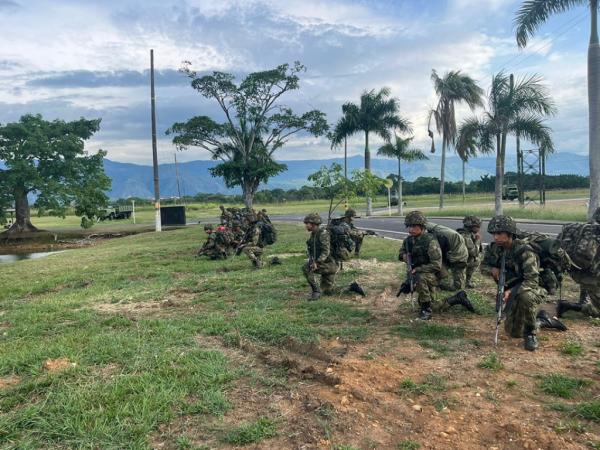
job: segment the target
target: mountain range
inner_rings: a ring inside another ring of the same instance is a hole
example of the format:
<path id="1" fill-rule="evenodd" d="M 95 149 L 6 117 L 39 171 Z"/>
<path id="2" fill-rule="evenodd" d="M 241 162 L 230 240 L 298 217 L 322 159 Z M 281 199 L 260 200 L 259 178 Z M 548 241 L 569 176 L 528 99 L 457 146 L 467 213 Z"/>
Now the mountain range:
<path id="1" fill-rule="evenodd" d="M 105 159 L 104 164 L 106 174 L 112 179 L 112 188 L 108 195 L 112 199 L 132 197 L 153 198 L 153 166 L 124 163 Z M 181 195 L 193 195 L 201 192 L 212 193 L 239 194 L 241 189 L 228 189 L 221 178 L 215 178 L 210 175 L 209 169 L 217 165 L 218 161 L 204 160 L 178 163 L 179 181 Z M 293 189 L 308 184 L 307 177 L 318 170 L 324 165 L 330 165 L 335 162 L 343 165 L 343 158 L 333 158 L 324 160 L 303 160 L 279 161 L 287 165 L 288 169 L 270 180 L 261 189 Z M 547 175 L 574 174 L 585 176 L 589 175 L 589 156 L 570 153 L 556 153 L 547 157 L 546 170 Z M 411 163 L 403 163 L 403 179 L 411 181 L 419 177 L 440 177 L 440 156 L 430 155 L 428 160 L 418 161 Z M 160 189 L 162 198 L 178 196 L 178 191 L 175 163 L 159 165 Z M 487 174 L 493 175 L 495 171 L 495 156 L 483 156 L 469 160 L 466 170 L 466 181 L 477 179 Z M 397 161 L 390 159 L 372 159 L 372 171 L 383 178 L 391 173 L 397 174 Z M 453 155 L 447 158 L 446 167 L 446 181 L 459 181 L 462 177 L 462 164 L 459 158 Z M 364 167 L 364 158 L 360 156 L 348 157 L 348 173 Z M 508 155 L 506 163 L 506 171 L 516 171 L 516 159 L 514 155 Z M 525 159 L 537 168 L 537 161 L 533 157 Z"/>

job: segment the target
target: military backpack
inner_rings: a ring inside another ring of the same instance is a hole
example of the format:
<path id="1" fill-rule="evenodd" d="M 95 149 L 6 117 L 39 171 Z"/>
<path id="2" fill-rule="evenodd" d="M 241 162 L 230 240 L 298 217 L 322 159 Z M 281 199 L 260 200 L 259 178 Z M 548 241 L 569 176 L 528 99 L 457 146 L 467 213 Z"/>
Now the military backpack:
<path id="1" fill-rule="evenodd" d="M 256 225 L 260 226 L 261 233 L 260 236 L 262 246 L 269 245 L 273 245 L 277 240 L 277 231 L 271 223 L 261 221 Z"/>
<path id="2" fill-rule="evenodd" d="M 330 236 L 331 252 L 333 258 L 337 261 L 346 261 L 350 259 L 355 244 L 350 235 L 350 229 L 348 225 L 339 221 L 332 221 L 327 228 Z"/>
<path id="3" fill-rule="evenodd" d="M 563 226 L 562 230 L 558 237 L 559 242 L 571 259 L 575 267 L 596 276 L 600 276 L 600 225 L 596 224 L 582 223 L 570 223 Z"/>

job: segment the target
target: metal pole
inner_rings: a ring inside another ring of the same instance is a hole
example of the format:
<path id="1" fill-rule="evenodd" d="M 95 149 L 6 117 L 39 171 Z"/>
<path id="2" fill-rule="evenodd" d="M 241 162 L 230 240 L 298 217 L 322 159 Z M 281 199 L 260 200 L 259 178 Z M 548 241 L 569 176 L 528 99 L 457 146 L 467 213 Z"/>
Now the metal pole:
<path id="1" fill-rule="evenodd" d="M 392 188 L 388 187 L 388 216 L 391 216 L 391 189 Z"/>
<path id="2" fill-rule="evenodd" d="M 132 200 L 132 210 L 133 224 L 136 224 L 135 207 L 135 200 Z"/>
<path id="3" fill-rule="evenodd" d="M 176 176 L 177 187 L 178 193 L 178 197 L 181 202 L 181 194 L 179 176 L 178 166 L 177 162 L 176 153 L 174 155 L 175 168 Z"/>
<path id="4" fill-rule="evenodd" d="M 156 127 L 155 98 L 154 69 L 154 58 L 153 51 L 151 48 L 150 53 L 150 61 L 151 69 L 150 67 L 151 85 L 151 113 L 152 135 L 153 166 L 155 202 L 155 231 L 160 232 L 162 228 L 161 226 L 160 203 L 159 178 L 157 150 Z"/>

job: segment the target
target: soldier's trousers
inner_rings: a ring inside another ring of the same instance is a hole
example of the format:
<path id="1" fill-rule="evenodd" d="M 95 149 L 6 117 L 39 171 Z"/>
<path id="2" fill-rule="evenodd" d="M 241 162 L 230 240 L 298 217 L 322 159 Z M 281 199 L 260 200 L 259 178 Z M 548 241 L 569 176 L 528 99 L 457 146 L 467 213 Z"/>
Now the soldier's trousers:
<path id="1" fill-rule="evenodd" d="M 354 242 L 355 249 L 354 250 L 355 254 L 359 254 L 363 243 L 364 237 L 365 236 L 361 234 L 359 235 L 354 235 L 353 234 L 352 239 Z"/>
<path id="2" fill-rule="evenodd" d="M 523 337 L 528 334 L 536 334 L 537 330 L 536 317 L 537 306 L 542 300 L 542 293 L 519 287 L 516 293 L 510 301 L 508 307 L 506 314 L 505 327 L 505 332 L 512 337 L 517 338 Z"/>
<path id="3" fill-rule="evenodd" d="M 254 265 L 256 266 L 260 265 L 261 258 L 264 251 L 262 247 L 256 246 L 247 246 L 242 249 L 243 253 L 247 255 Z"/>
<path id="4" fill-rule="evenodd" d="M 481 259 L 477 258 L 475 259 L 471 259 L 467 262 L 466 273 L 466 282 L 470 282 L 472 279 L 473 275 L 478 269 L 480 265 L 480 260 Z"/>
<path id="5" fill-rule="evenodd" d="M 437 287 L 439 283 L 438 278 L 435 274 L 429 273 L 417 273 L 415 279 L 415 291 L 417 294 L 417 298 L 419 305 L 426 304 L 433 304 L 435 299 L 434 298 L 435 292 Z"/>
<path id="6" fill-rule="evenodd" d="M 464 289 L 466 281 L 467 263 L 455 263 L 451 265 L 444 265 L 445 269 L 441 272 L 448 274 L 442 280 L 440 284 L 440 289 L 448 291 L 454 291 Z"/>
<path id="7" fill-rule="evenodd" d="M 335 280 L 335 276 L 339 269 L 339 265 L 337 263 L 332 261 L 333 262 L 318 263 L 317 269 L 311 270 L 310 263 L 306 262 L 303 266 L 303 273 L 313 291 L 321 291 L 326 294 L 330 294 L 333 292 Z M 320 287 L 316 276 L 317 274 L 321 276 Z"/>
<path id="8" fill-rule="evenodd" d="M 600 317 L 600 281 L 590 275 L 576 273 L 571 273 L 571 277 L 580 285 L 580 287 L 586 291 L 590 298 L 590 302 L 582 305 L 581 313 L 593 317 Z"/>

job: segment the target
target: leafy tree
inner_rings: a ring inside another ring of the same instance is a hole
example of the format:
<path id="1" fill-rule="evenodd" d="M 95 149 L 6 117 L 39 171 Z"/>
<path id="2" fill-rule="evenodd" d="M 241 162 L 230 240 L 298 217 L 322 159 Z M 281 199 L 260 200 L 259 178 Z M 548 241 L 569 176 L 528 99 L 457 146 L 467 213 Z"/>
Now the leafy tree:
<path id="1" fill-rule="evenodd" d="M 110 188 L 110 179 L 105 175 L 103 166 L 104 150 L 89 156 L 84 150 L 84 141 L 88 139 L 99 129 L 100 119 L 92 120 L 80 119 L 69 123 L 61 120 L 47 121 L 40 115 L 25 115 L 17 122 L 0 126 L 0 160 L 6 165 L 0 172 L 0 191 L 4 193 L 0 198 L 0 210 L 7 208 L 7 198 L 9 194 L 14 202 L 16 219 L 7 233 L 37 231 L 36 227 L 31 224 L 28 195 L 37 197 L 34 204 L 40 214 L 45 213 L 64 217 L 67 208 L 74 206 L 76 214 L 92 219 L 97 213 L 98 209 L 106 206 L 108 199 L 104 192 Z"/>
<path id="2" fill-rule="evenodd" d="M 166 133 L 175 135 L 173 141 L 181 150 L 193 145 L 209 151 L 213 159 L 223 161 L 211 170 L 212 175 L 223 177 L 227 187 L 241 186 L 246 207 L 252 207 L 253 199 L 261 183 L 266 183 L 268 179 L 285 170 L 286 166 L 275 161 L 274 154 L 296 133 L 304 132 L 316 136 L 324 135 L 328 129 L 324 113 L 314 110 L 298 115 L 281 103 L 281 98 L 288 92 L 299 89 L 299 74 L 305 71 L 305 67 L 297 62 L 292 67 L 285 63 L 274 69 L 249 74 L 237 85 L 233 74 L 214 72 L 210 75 L 200 76 L 185 62 L 182 70 L 191 80 L 191 86 L 205 98 L 213 100 L 223 112 L 224 122 L 220 123 L 207 116 L 198 116 L 182 123 L 175 123 Z"/>
<path id="3" fill-rule="evenodd" d="M 525 138 L 539 146 L 541 151 L 547 153 L 553 151 L 553 144 L 550 134 L 550 129 L 544 124 L 543 117 L 554 114 L 555 108 L 546 88 L 542 84 L 540 78 L 535 75 L 522 78 L 515 83 L 513 77 L 501 72 L 493 77 L 492 84 L 487 101 L 487 110 L 482 119 L 474 118 L 468 119 L 463 125 L 463 135 L 461 139 L 468 144 L 459 145 L 476 145 L 480 151 L 486 153 L 496 151 L 495 198 L 495 215 L 502 214 L 502 189 L 503 185 L 507 138 L 509 134 Z"/>
<path id="4" fill-rule="evenodd" d="M 589 134 L 590 193 L 588 215 L 589 219 L 600 204 L 600 48 L 597 23 L 598 9 L 600 2 L 596 0 L 528 0 L 524 1 L 515 18 L 516 28 L 516 37 L 519 47 L 525 47 L 529 39 L 551 15 L 563 12 L 580 5 L 589 7 L 591 24 L 590 36 L 587 59 L 588 73 Z"/>
<path id="5" fill-rule="evenodd" d="M 330 167 L 322 166 L 319 171 L 309 175 L 308 179 L 314 186 L 322 191 L 329 203 L 328 218 L 330 218 L 333 213 L 342 202 L 355 194 L 357 187 L 355 183 L 347 178 L 344 174 L 342 166 L 334 162 Z M 335 199 L 339 200 L 334 204 Z"/>
<path id="6" fill-rule="evenodd" d="M 398 201 L 398 213 L 403 216 L 402 181 L 402 161 L 411 162 L 419 160 L 429 159 L 421 150 L 409 147 L 413 139 L 412 137 L 403 139 L 396 135 L 395 136 L 395 142 L 386 144 L 378 149 L 377 153 L 378 155 L 398 159 L 398 183 L 397 187 Z"/>
<path id="7" fill-rule="evenodd" d="M 390 142 L 392 129 L 401 132 L 412 132 L 409 122 L 399 115 L 399 103 L 397 99 L 390 97 L 390 89 L 385 87 L 376 92 L 374 90 L 362 92 L 359 105 L 349 102 L 342 106 L 343 117 L 340 121 L 343 125 L 339 134 L 334 133 L 334 143 L 339 137 L 344 138 L 359 132 L 365 133 L 365 170 L 370 172 L 371 166 L 369 139 L 371 134 L 379 135 L 385 142 Z M 367 195 L 367 215 L 372 215 L 372 204 L 371 197 Z"/>
<path id="8" fill-rule="evenodd" d="M 471 77 L 463 74 L 459 71 L 449 71 L 441 78 L 434 69 L 431 77 L 438 100 L 436 108 L 430 112 L 429 123 L 434 118 L 437 131 L 442 135 L 442 152 L 440 174 L 440 195 L 439 208 L 442 209 L 444 205 L 445 168 L 446 158 L 446 150 L 450 145 L 454 144 L 457 134 L 457 127 L 455 113 L 455 105 L 458 103 L 466 103 L 468 107 L 472 110 L 483 104 L 482 97 L 484 92 Z M 433 138 L 433 134 L 429 128 L 429 134 L 432 139 L 432 151 L 434 151 Z"/>

